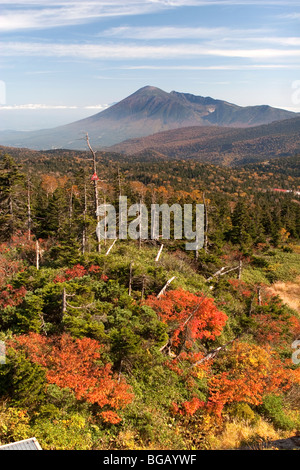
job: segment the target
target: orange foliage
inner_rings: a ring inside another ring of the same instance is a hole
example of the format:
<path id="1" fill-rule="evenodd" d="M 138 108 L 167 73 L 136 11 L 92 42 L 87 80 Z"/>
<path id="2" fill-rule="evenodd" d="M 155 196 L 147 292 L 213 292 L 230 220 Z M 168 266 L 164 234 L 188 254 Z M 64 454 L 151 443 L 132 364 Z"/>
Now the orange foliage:
<path id="1" fill-rule="evenodd" d="M 91 275 L 95 275 L 100 274 L 101 270 L 100 266 L 95 265 L 91 265 L 87 270 L 83 265 L 78 264 L 70 268 L 69 268 L 64 271 L 64 275 L 59 275 L 59 274 L 54 278 L 53 282 L 57 283 L 58 282 L 65 282 L 75 278 L 80 278 L 84 276 L 89 274 Z M 105 274 L 101 273 L 100 279 L 106 281 L 108 278 Z"/>
<path id="2" fill-rule="evenodd" d="M 264 349 L 258 346 L 240 342 L 236 342 L 233 346 L 231 351 L 224 356 L 219 362 L 221 369 L 219 373 L 212 375 L 209 381 L 209 388 L 210 394 L 208 402 L 208 407 L 215 413 L 220 416 L 225 405 L 233 402 L 245 402 L 249 404 L 257 405 L 261 403 L 264 395 L 268 393 L 280 393 L 291 386 L 293 379 L 292 371 L 286 369 L 282 363 L 276 356 L 274 352 L 268 349 Z"/>
<path id="3" fill-rule="evenodd" d="M 292 316 L 282 315 L 274 318 L 269 314 L 260 313 L 255 315 L 255 320 L 258 326 L 256 333 L 256 337 L 260 344 L 270 344 L 274 347 L 285 347 L 291 339 L 297 337 L 300 333 L 300 320 L 296 316 L 290 315 Z"/>
<path id="4" fill-rule="evenodd" d="M 193 416 L 198 410 L 203 408 L 205 407 L 205 403 L 198 398 L 197 397 L 193 397 L 190 401 L 187 401 L 183 403 L 179 407 L 176 403 L 172 403 L 172 405 L 171 409 L 174 414 L 187 415 Z"/>
<path id="5" fill-rule="evenodd" d="M 23 302 L 23 300 L 26 294 L 26 290 L 24 286 L 23 287 L 14 289 L 12 285 L 8 284 L 0 293 L 0 306 L 1 308 L 5 308 L 9 306 L 16 306 Z"/>
<path id="6" fill-rule="evenodd" d="M 214 299 L 206 297 L 202 294 L 196 295 L 182 289 L 167 292 L 163 297 L 158 298 L 152 295 L 148 297 L 145 303 L 155 310 L 158 314 L 163 322 L 167 324 L 172 334 L 171 341 L 175 347 L 183 343 L 189 349 L 195 340 L 200 339 L 208 339 L 213 340 L 221 334 L 228 317 L 224 312 L 218 310 L 214 303 Z"/>
<path id="7" fill-rule="evenodd" d="M 25 350 L 31 360 L 39 364 L 45 368 L 48 382 L 63 388 L 67 387 L 73 390 L 77 399 L 96 404 L 101 408 L 107 406 L 116 410 L 124 407 L 132 401 L 133 395 L 128 385 L 122 380 L 116 380 L 113 375 L 111 365 L 101 363 L 101 353 L 102 346 L 98 341 L 88 338 L 73 338 L 67 334 L 50 338 L 34 333 L 17 337 L 12 344 L 13 347 Z M 104 420 L 113 423 L 120 421 L 120 419 L 114 411 L 108 410 L 104 410 L 101 415 Z"/>
<path id="8" fill-rule="evenodd" d="M 41 185 L 43 189 L 48 193 L 46 194 L 53 194 L 55 190 L 56 190 L 58 186 L 58 182 L 56 177 L 52 175 L 42 175 L 42 181 Z"/>

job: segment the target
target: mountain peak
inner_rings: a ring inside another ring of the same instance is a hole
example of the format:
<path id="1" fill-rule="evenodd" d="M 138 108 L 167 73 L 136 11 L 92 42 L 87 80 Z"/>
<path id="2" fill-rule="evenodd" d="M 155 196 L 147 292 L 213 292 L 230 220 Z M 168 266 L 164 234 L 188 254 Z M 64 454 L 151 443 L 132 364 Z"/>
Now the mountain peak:
<path id="1" fill-rule="evenodd" d="M 251 106 L 243 107 L 221 100 L 185 93 L 173 91 L 169 93 L 151 85 L 146 85 L 114 105 L 88 118 L 52 129 L 22 133 L 0 133 L 0 144 L 17 147 L 23 146 L 41 150 L 49 148 L 72 148 L 81 149 L 85 148 L 85 141 L 81 137 L 88 133 L 95 148 L 107 147 L 131 138 L 144 137 L 164 131 L 192 126 L 237 127 L 250 127 L 291 118 L 298 115 L 288 111 L 267 106 Z"/>
<path id="2" fill-rule="evenodd" d="M 147 85 L 143 87 L 136 91 L 138 92 L 135 93 L 151 91 L 153 92 L 160 91 L 164 91 L 160 89 L 160 88 L 148 85 Z"/>
<path id="3" fill-rule="evenodd" d="M 156 96 L 169 96 L 169 93 L 168 93 L 161 89 L 160 88 L 148 85 L 139 89 L 131 95 L 129 97 L 125 98 L 125 100 L 133 96 L 151 96 L 149 95 Z"/>

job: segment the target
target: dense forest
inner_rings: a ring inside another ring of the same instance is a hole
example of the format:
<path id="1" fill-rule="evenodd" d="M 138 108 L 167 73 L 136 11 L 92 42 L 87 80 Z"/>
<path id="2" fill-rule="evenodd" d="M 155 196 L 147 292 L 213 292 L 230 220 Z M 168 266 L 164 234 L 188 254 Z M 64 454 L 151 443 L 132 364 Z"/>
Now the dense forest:
<path id="1" fill-rule="evenodd" d="M 22 149 L 3 149 L 0 162 L 0 340 L 5 346 L 5 357 L 0 365 L 0 443 L 4 444 L 35 436 L 43 448 L 52 450 L 231 449 L 246 446 L 259 449 L 264 441 L 295 435 L 300 432 L 300 371 L 296 347 L 300 332 L 299 280 L 300 276 L 300 156 L 288 157 L 231 168 L 188 160 L 169 160 L 148 154 L 139 159 L 107 152 L 82 152 L 57 150 L 38 152 Z M 96 240 L 96 209 L 98 203 L 109 203 L 118 207 L 119 196 L 126 196 L 130 204 L 143 202 L 149 209 L 152 204 L 203 204 L 205 209 L 205 243 L 197 252 L 185 250 L 184 239 Z M 294 305 L 283 301 L 272 289 L 278 282 L 294 285 Z"/>

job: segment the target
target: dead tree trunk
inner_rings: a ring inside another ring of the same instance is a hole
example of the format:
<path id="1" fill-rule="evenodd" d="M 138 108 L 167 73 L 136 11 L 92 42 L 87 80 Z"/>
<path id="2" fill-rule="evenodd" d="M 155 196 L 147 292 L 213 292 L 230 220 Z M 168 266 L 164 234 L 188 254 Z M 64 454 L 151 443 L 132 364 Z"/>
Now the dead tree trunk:
<path id="1" fill-rule="evenodd" d="M 258 305 L 261 306 L 261 286 L 258 286 L 257 289 Z"/>
<path id="2" fill-rule="evenodd" d="M 231 340 L 222 346 L 219 347 L 209 352 L 201 359 L 190 366 L 190 369 L 195 367 L 211 359 L 212 359 L 222 351 L 224 350 L 231 344 L 240 337 L 235 337 L 235 338 Z"/>
<path id="3" fill-rule="evenodd" d="M 65 287 L 63 290 L 62 299 L 62 315 L 63 317 L 66 311 L 67 305 L 66 297 L 67 297 L 66 291 Z"/>
<path id="4" fill-rule="evenodd" d="M 155 259 L 155 262 L 158 262 L 162 251 L 163 250 L 163 246 L 165 245 L 162 244 L 157 255 Z"/>
<path id="5" fill-rule="evenodd" d="M 95 151 L 91 147 L 88 134 L 86 134 L 86 138 L 87 144 L 92 154 L 93 158 L 93 165 L 94 177 L 93 181 L 94 185 L 94 200 L 95 212 L 97 220 L 97 224 L 99 221 L 99 217 L 97 214 L 97 210 L 99 205 L 98 192 L 98 188 L 97 181 L 98 183 L 97 170 L 96 159 L 96 155 Z M 98 247 L 97 245 L 98 252 L 102 252 L 101 251 L 100 239 L 98 239 Z"/>
<path id="6" fill-rule="evenodd" d="M 36 269 L 39 270 L 39 265 L 40 255 L 40 251 L 39 244 L 38 240 L 36 240 Z"/>
<path id="7" fill-rule="evenodd" d="M 31 212 L 31 192 L 30 194 L 31 186 L 30 177 L 28 173 L 27 186 L 27 213 L 28 219 L 27 217 L 28 223 L 28 238 L 29 242 L 31 238 L 31 227 L 32 223 Z"/>
<path id="8" fill-rule="evenodd" d="M 208 211 L 207 204 L 205 198 L 205 194 L 203 191 L 203 197 L 204 213 L 205 219 L 204 236 L 204 247 L 205 253 L 208 253 Z"/>
<path id="9" fill-rule="evenodd" d="M 241 280 L 242 272 L 242 261 L 240 258 L 239 262 L 238 275 L 238 279 Z"/>
<path id="10" fill-rule="evenodd" d="M 82 254 L 86 253 L 85 252 L 86 247 L 87 231 L 86 225 L 87 207 L 87 193 L 86 182 L 84 182 L 84 203 L 83 218 L 83 222 L 82 241 Z"/>
<path id="11" fill-rule="evenodd" d="M 117 240 L 118 239 L 114 239 L 112 243 L 108 249 L 106 253 L 106 257 L 108 255 L 113 247 Z"/>
<path id="12" fill-rule="evenodd" d="M 139 249 L 141 249 L 142 243 L 142 218 L 141 209 L 142 203 L 142 199 L 140 199 L 139 206 Z"/>
<path id="13" fill-rule="evenodd" d="M 147 276 L 143 275 L 142 280 L 142 286 L 141 297 L 142 301 L 144 299 L 145 287 L 146 281 L 146 277 Z"/>
<path id="14" fill-rule="evenodd" d="M 131 260 L 129 271 L 129 285 L 128 292 L 129 296 L 131 296 L 132 286 L 132 269 L 134 264 Z"/>
<path id="15" fill-rule="evenodd" d="M 165 285 L 161 290 L 157 296 L 157 298 L 159 298 L 163 295 L 164 295 L 165 292 L 167 288 L 170 284 L 176 277 L 177 276 L 173 276 L 173 277 L 169 279 Z"/>
<path id="16" fill-rule="evenodd" d="M 239 269 L 239 266 L 236 267 L 232 268 L 231 268 L 226 271 L 223 271 L 227 268 L 225 267 L 223 267 L 207 279 L 206 280 L 207 282 L 211 280 L 215 277 L 218 276 L 222 276 L 232 271 Z"/>

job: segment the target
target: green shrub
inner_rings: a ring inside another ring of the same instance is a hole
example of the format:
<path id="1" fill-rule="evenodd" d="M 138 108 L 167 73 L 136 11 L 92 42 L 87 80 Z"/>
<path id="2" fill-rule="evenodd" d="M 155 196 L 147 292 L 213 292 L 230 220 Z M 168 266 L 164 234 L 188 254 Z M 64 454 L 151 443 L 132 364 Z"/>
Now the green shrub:
<path id="1" fill-rule="evenodd" d="M 231 417 L 239 421 L 245 421 L 251 424 L 253 424 L 257 421 L 258 417 L 256 414 L 248 404 L 244 403 L 234 403 L 229 406 L 227 410 L 227 414 Z"/>
<path id="2" fill-rule="evenodd" d="M 284 409 L 282 397 L 274 395 L 267 395 L 264 399 L 263 403 L 258 406 L 258 410 L 261 415 L 270 420 L 271 420 L 275 427 L 279 429 L 289 431 L 295 428 L 295 422 L 286 414 Z"/>

